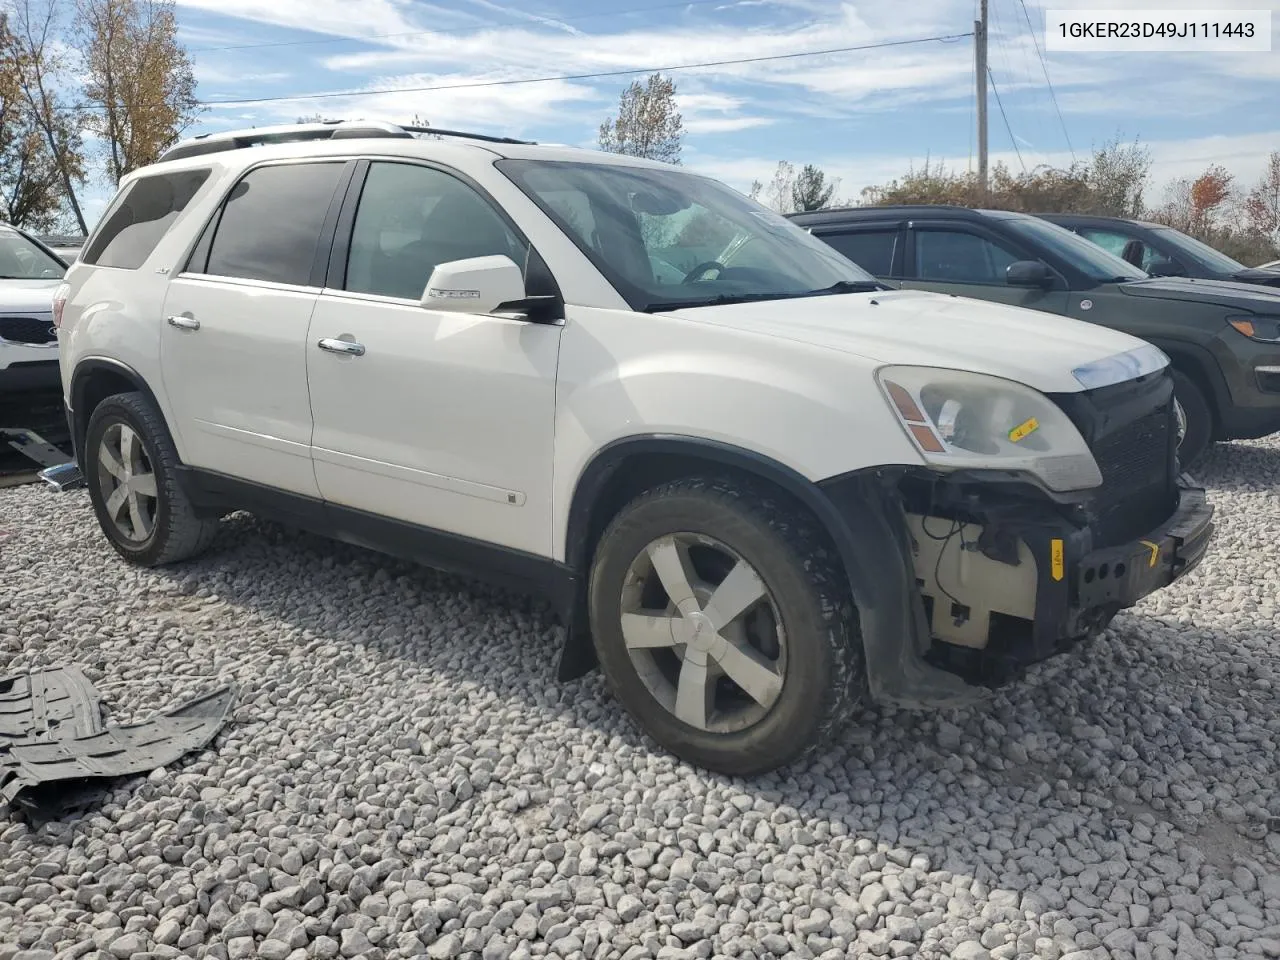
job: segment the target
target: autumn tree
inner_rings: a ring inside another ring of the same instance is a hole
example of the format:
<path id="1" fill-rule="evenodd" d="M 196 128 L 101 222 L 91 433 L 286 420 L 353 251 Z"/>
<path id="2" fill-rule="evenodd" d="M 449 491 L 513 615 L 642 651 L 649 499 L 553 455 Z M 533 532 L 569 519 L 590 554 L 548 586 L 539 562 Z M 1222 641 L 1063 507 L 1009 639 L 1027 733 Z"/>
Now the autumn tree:
<path id="1" fill-rule="evenodd" d="M 8 54 L 0 58 L 0 219 L 21 227 L 49 228 L 56 218 L 59 206 L 58 177 L 39 132 L 33 125 L 22 94 L 21 77 L 17 62 Z M 0 11 L 0 51 L 12 51 L 14 47 L 6 16 Z"/>
<path id="2" fill-rule="evenodd" d="M 113 185 L 131 171 L 155 161 L 195 119 L 199 111 L 191 62 L 185 48 L 178 42 L 176 14 L 172 0 L 76 0 L 77 32 L 82 52 L 85 78 L 84 97 L 97 108 L 87 114 L 87 129 L 103 140 L 106 157 L 105 175 Z"/>
<path id="3" fill-rule="evenodd" d="M 1262 176 L 1258 182 L 1250 191 L 1244 201 L 1244 213 L 1250 228 L 1275 240 L 1280 240 L 1280 150 L 1270 153 L 1267 165 Z"/>
<path id="4" fill-rule="evenodd" d="M 1141 217 L 1144 207 L 1144 190 L 1149 178 L 1152 161 L 1149 150 L 1136 140 L 1131 143 L 1123 143 L 1117 137 L 1095 150 L 1084 172 L 1091 195 L 1089 213 L 1128 218 Z"/>
<path id="5" fill-rule="evenodd" d="M 599 128 L 599 146 L 605 151 L 678 164 L 684 132 L 682 118 L 676 106 L 674 81 L 654 72 L 643 86 L 636 80 L 621 95 L 617 115 L 606 119 Z"/>
<path id="6" fill-rule="evenodd" d="M 828 179 L 823 170 L 811 164 L 805 164 L 797 176 L 792 186 L 792 208 L 796 211 L 811 211 L 823 209 L 830 206 L 839 183 L 839 179 Z"/>
<path id="7" fill-rule="evenodd" d="M 20 115 L 29 132 L 24 139 L 29 159 L 46 172 L 52 172 L 59 200 L 67 204 L 81 233 L 88 233 L 87 224 L 75 191 L 85 182 L 85 160 L 82 137 L 83 113 L 71 98 L 72 81 L 65 46 L 59 37 L 60 22 L 57 4 L 51 0 L 42 6 L 39 0 L 12 0 L 6 19 L 6 29 L 0 33 L 0 62 L 12 75 Z M 41 146 L 36 149 L 30 135 L 31 131 Z"/>

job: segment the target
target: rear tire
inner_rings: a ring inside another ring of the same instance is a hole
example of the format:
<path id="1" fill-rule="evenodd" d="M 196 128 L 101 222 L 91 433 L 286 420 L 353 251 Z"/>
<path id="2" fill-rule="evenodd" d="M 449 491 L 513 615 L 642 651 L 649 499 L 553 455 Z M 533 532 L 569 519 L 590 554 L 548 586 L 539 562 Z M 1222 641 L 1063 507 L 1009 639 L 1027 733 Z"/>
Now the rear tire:
<path id="1" fill-rule="evenodd" d="M 1203 392 L 1192 379 L 1175 368 L 1172 372 L 1175 402 L 1180 405 L 1185 422 L 1185 431 L 1178 449 L 1179 460 L 1183 468 L 1193 465 L 1207 450 L 1212 441 L 1214 432 L 1214 419 L 1213 412 Z"/>
<path id="2" fill-rule="evenodd" d="M 731 480 L 692 477 L 663 484 L 640 495 L 616 515 L 598 544 L 589 582 L 591 631 L 599 661 L 613 692 L 646 732 L 665 748 L 690 763 L 728 775 L 749 776 L 766 772 L 813 754 L 840 729 L 862 697 L 866 682 L 861 639 L 843 568 L 811 519 L 769 490 Z M 682 573 L 694 596 L 676 604 Z"/>
<path id="3" fill-rule="evenodd" d="M 130 563 L 149 567 L 175 563 L 195 556 L 206 550 L 219 529 L 218 519 L 199 516 L 178 481 L 179 458 L 160 411 L 142 393 L 130 392 L 108 396 L 92 411 L 87 428 L 84 450 L 85 479 L 100 526 L 115 550 Z"/>

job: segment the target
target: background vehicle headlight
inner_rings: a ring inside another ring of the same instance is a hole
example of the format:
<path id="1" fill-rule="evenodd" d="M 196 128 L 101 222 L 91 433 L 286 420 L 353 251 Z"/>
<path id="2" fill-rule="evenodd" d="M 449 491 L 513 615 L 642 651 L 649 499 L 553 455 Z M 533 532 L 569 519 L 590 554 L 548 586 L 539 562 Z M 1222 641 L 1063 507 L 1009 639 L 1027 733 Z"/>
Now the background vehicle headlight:
<path id="1" fill-rule="evenodd" d="M 1051 490 L 1062 492 L 1096 487 L 1103 481 L 1097 463 L 1079 431 L 1062 410 L 1042 394 L 1022 384 L 992 376 L 939 368 L 898 366 L 882 368 L 877 377 L 893 410 L 928 463 L 950 469 L 990 469 L 1027 472 L 1037 477 Z"/>
<path id="2" fill-rule="evenodd" d="M 1228 322 L 1240 333 L 1256 341 L 1270 343 L 1280 343 L 1280 316 L 1248 315 L 1228 316 Z"/>

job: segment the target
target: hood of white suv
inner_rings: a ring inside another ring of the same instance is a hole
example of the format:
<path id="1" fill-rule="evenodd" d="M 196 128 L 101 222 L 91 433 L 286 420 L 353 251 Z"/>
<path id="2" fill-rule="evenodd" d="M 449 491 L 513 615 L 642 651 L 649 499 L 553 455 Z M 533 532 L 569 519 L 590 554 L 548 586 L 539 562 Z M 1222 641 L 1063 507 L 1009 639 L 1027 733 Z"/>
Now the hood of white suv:
<path id="1" fill-rule="evenodd" d="M 896 290 L 867 293 L 785 299 L 675 310 L 672 315 L 835 349 L 885 363 L 939 367 L 989 374 L 1021 383 L 1046 393 L 1071 393 L 1085 389 L 1072 373 L 1073 369 L 1144 346 L 1143 341 L 1110 329 L 1038 311 L 925 291 Z"/>
<path id="2" fill-rule="evenodd" d="M 59 277 L 55 279 L 0 279 L 0 313 L 51 313 L 54 290 L 63 282 Z"/>

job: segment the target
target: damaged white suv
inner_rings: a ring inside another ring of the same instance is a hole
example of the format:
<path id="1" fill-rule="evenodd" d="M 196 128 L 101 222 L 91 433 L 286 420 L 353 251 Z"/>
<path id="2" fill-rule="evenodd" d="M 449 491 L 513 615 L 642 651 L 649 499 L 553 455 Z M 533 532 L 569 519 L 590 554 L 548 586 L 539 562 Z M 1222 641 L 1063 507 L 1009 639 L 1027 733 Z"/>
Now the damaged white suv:
<path id="1" fill-rule="evenodd" d="M 618 697 L 656 741 L 691 762 L 735 775 L 765 771 L 815 750 L 864 696 L 916 706 L 957 704 L 1106 625 L 1115 612 L 1176 579 L 1199 562 L 1211 536 L 1211 506 L 1179 477 L 1168 361 L 1156 348 L 1104 328 L 991 303 L 887 287 L 793 224 L 716 182 L 670 166 L 613 155 L 387 124 L 344 123 L 249 131 L 186 141 L 125 181 L 56 298 L 63 383 L 77 452 L 102 529 L 120 555 L 145 566 L 184 560 L 205 548 L 225 513 L 241 508 L 361 545 L 549 594 L 568 628 L 559 673 L 568 679 L 600 664 Z"/>

